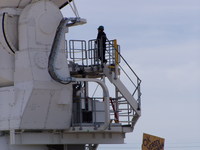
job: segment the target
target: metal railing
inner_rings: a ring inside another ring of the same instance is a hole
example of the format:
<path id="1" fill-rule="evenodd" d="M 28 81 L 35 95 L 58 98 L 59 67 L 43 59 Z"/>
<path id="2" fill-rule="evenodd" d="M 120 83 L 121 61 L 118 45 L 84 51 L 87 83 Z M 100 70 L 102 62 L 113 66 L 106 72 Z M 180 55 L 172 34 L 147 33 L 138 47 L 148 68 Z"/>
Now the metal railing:
<path id="1" fill-rule="evenodd" d="M 104 62 L 100 61 L 99 57 L 100 57 L 104 57 L 101 55 L 103 55 L 101 52 L 100 56 L 98 54 L 98 47 L 96 41 L 96 39 L 93 39 L 88 41 L 88 57 L 89 55 L 88 59 L 90 60 L 90 64 L 92 65 L 96 65 L 101 64 Z M 113 46 L 114 44 L 114 40 L 109 41 L 107 40 L 105 44 L 106 46 L 105 55 L 105 59 L 107 60 L 106 64 L 113 64 L 117 63 L 115 61 L 116 54 L 115 51 L 115 47 Z M 99 51 L 102 52 L 102 47 L 101 46 Z M 118 48 L 120 51 L 119 45 Z"/>
<path id="2" fill-rule="evenodd" d="M 109 66 L 113 66 L 114 70 L 118 77 L 120 77 L 122 81 L 126 86 L 132 95 L 136 100 L 138 105 L 138 110 L 142 109 L 141 108 L 141 94 L 140 87 L 141 81 L 139 77 L 137 75 L 132 68 L 121 54 L 120 51 L 120 46 L 118 45 L 117 44 L 116 40 L 107 40 L 106 43 L 106 50 L 105 57 L 107 61 L 106 65 Z M 81 66 L 90 67 L 102 65 L 103 62 L 99 59 L 98 48 L 96 41 L 96 39 L 93 39 L 88 41 L 87 45 L 86 46 L 86 41 L 82 40 L 70 40 L 69 43 L 69 54 L 70 58 L 73 63 L 76 63 Z M 136 114 L 135 112 L 128 102 L 121 94 L 118 94 L 118 96 L 114 98 L 110 101 L 110 113 L 111 119 L 115 121 L 112 123 L 120 123 L 124 125 L 133 125 L 133 119 Z M 96 112 L 96 110 L 93 111 Z"/>
<path id="3" fill-rule="evenodd" d="M 131 93 L 131 94 L 135 99 L 136 100 L 138 105 L 137 110 L 141 110 L 141 94 L 140 87 L 141 81 L 140 79 L 132 68 L 121 54 L 118 48 L 119 46 L 114 45 L 116 44 L 114 40 L 114 44 L 113 42 L 108 43 L 111 45 L 113 45 L 116 58 L 115 59 L 115 64 L 120 70 L 120 79 L 126 87 Z M 119 120 L 120 123 L 124 125 L 133 126 L 134 126 L 138 118 L 137 114 L 125 98 L 120 93 L 116 99 L 114 99 L 114 103 L 119 107 L 114 109 L 113 110 L 112 118 L 113 116 L 116 120 L 116 116 L 118 116 Z M 115 70 L 117 74 L 118 69 L 115 69 Z"/>
<path id="4" fill-rule="evenodd" d="M 100 57 L 98 54 L 98 47 L 95 39 L 91 39 L 93 40 L 89 40 L 87 44 L 85 40 L 69 40 L 69 46 L 66 40 L 66 42 L 67 58 L 74 63 L 76 63 L 80 65 L 88 66 L 95 65 L 99 65 L 103 63 L 99 58 Z M 106 50 L 105 57 L 107 61 L 107 64 L 114 64 L 116 63 L 115 59 L 116 55 L 114 44 L 114 40 L 110 40 L 112 41 L 106 41 Z M 120 52 L 120 48 L 118 44 L 118 49 Z M 100 51 L 102 51 L 101 49 Z"/>
<path id="5" fill-rule="evenodd" d="M 132 126 L 133 122 L 132 123 L 132 118 L 133 118 L 135 114 L 133 110 L 126 100 L 121 98 L 122 99 L 112 99 L 111 102 L 111 106 L 110 104 L 111 111 L 112 109 L 110 116 L 111 114 L 111 120 L 115 121 L 112 123 L 119 123 L 126 126 Z"/>
<path id="6" fill-rule="evenodd" d="M 80 97 L 78 100 L 77 98 L 73 104 L 74 105 L 73 108 L 72 127 L 80 127 L 80 131 L 82 128 L 83 127 L 87 126 L 89 127 L 93 126 L 95 130 L 96 129 L 101 126 L 100 125 L 104 124 L 104 118 L 102 118 L 103 115 L 104 117 L 105 112 L 104 110 L 103 97 L 96 97 L 90 98 Z M 87 107 L 87 108 L 85 107 L 86 105 Z M 101 117 L 99 117 L 100 115 Z"/>
<path id="7" fill-rule="evenodd" d="M 134 88 L 132 89 L 134 89 L 132 93 L 132 96 L 135 97 L 136 101 L 137 99 L 138 105 L 138 110 L 142 109 L 140 108 L 141 106 L 141 93 L 140 88 L 141 80 L 132 68 L 125 59 L 116 48 L 115 51 L 120 58 L 120 63 L 118 65 L 120 69 L 123 73 L 125 77 L 129 80 L 129 84 L 130 82 Z M 125 71 L 124 67 L 125 65 L 126 67 L 126 71 Z M 122 76 L 122 75 L 123 74 L 119 75 Z M 131 89 L 133 88 L 128 88 Z M 124 62 L 124 65 L 123 64 Z"/>
<path id="8" fill-rule="evenodd" d="M 86 41 L 82 40 L 70 40 L 69 43 L 69 55 L 71 60 L 75 63 L 77 63 L 81 65 L 86 66 L 88 65 L 88 59 L 87 52 Z"/>

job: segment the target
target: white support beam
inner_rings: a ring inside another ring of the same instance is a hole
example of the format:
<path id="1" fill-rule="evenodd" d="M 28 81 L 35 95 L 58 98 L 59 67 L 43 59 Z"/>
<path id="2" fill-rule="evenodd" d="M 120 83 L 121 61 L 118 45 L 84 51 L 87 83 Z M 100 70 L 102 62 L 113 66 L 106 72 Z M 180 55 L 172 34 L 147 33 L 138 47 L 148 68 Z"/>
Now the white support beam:
<path id="1" fill-rule="evenodd" d="M 12 145 L 37 145 L 60 144 L 86 144 L 84 143 L 91 144 L 123 144 L 124 142 L 125 134 L 123 133 L 107 133 L 103 132 L 95 133 L 66 133 L 60 132 L 56 133 L 50 132 L 40 132 L 42 133 L 34 132 L 23 132 L 19 133 L 15 132 L 11 132 L 10 139 L 12 141 L 10 141 Z"/>

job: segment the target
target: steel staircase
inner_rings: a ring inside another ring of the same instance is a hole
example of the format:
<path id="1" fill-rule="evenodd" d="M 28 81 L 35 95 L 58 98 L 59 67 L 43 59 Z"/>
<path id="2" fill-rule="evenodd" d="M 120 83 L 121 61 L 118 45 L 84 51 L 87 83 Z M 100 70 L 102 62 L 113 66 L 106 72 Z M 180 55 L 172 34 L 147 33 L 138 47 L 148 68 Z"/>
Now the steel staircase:
<path id="1" fill-rule="evenodd" d="M 69 47 L 68 54 L 70 62 L 68 67 L 71 68 L 71 76 L 74 77 L 100 78 L 107 78 L 115 87 L 115 96 L 110 98 L 110 116 L 112 125 L 116 124 L 120 124 L 125 127 L 128 126 L 133 128 L 141 114 L 141 107 L 140 109 L 141 102 L 141 98 L 140 85 L 141 81 L 133 70 L 120 53 L 120 48 L 115 39 L 111 41 L 107 40 L 106 47 L 106 55 L 107 63 L 105 64 L 100 61 L 97 56 L 97 47 L 94 40 L 90 40 L 88 43 L 88 50 L 87 45 L 85 41 L 81 40 L 70 40 L 69 43 Z M 132 93 L 127 85 L 126 87 L 123 79 L 123 82 L 120 78 L 123 72 L 123 76 L 122 80 L 125 76 L 127 81 L 134 87 L 131 87 Z M 124 66 L 129 69 L 129 72 L 125 71 Z M 78 48 L 76 48 L 76 44 L 78 44 Z M 123 62 L 123 65 L 120 64 Z"/>
<path id="2" fill-rule="evenodd" d="M 135 120 L 137 120 L 141 114 L 141 112 L 139 104 L 131 94 L 124 84 L 122 82 L 118 77 L 116 78 L 114 71 L 110 71 L 112 70 L 107 66 L 103 69 L 103 72 L 107 78 L 108 78 L 111 83 L 113 83 L 118 90 L 122 96 L 121 99 L 124 98 L 126 100 L 127 100 L 128 103 L 126 104 L 128 104 L 132 107 L 135 112 L 134 117 Z"/>

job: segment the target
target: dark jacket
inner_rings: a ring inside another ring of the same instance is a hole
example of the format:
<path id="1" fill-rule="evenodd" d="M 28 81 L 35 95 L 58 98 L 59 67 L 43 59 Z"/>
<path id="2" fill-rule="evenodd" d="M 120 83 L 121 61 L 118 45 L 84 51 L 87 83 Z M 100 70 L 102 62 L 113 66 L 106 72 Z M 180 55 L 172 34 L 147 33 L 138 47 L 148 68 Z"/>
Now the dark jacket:
<path id="1" fill-rule="evenodd" d="M 106 35 L 103 31 L 99 31 L 101 32 L 98 32 L 97 39 L 98 48 L 100 48 L 100 46 L 102 46 L 104 50 L 106 47 L 106 39 L 107 39 Z"/>

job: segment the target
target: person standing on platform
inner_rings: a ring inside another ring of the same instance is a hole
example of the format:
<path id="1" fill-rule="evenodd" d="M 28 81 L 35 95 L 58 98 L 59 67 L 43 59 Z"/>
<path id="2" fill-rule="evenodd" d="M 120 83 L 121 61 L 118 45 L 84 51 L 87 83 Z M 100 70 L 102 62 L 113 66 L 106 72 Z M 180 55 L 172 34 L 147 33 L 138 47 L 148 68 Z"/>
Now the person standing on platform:
<path id="1" fill-rule="evenodd" d="M 98 29 L 98 33 L 96 41 L 97 46 L 98 50 L 98 57 L 103 63 L 107 63 L 107 60 L 105 58 L 106 46 L 106 42 L 107 38 L 105 33 L 104 30 L 104 26 L 99 26 Z"/>

